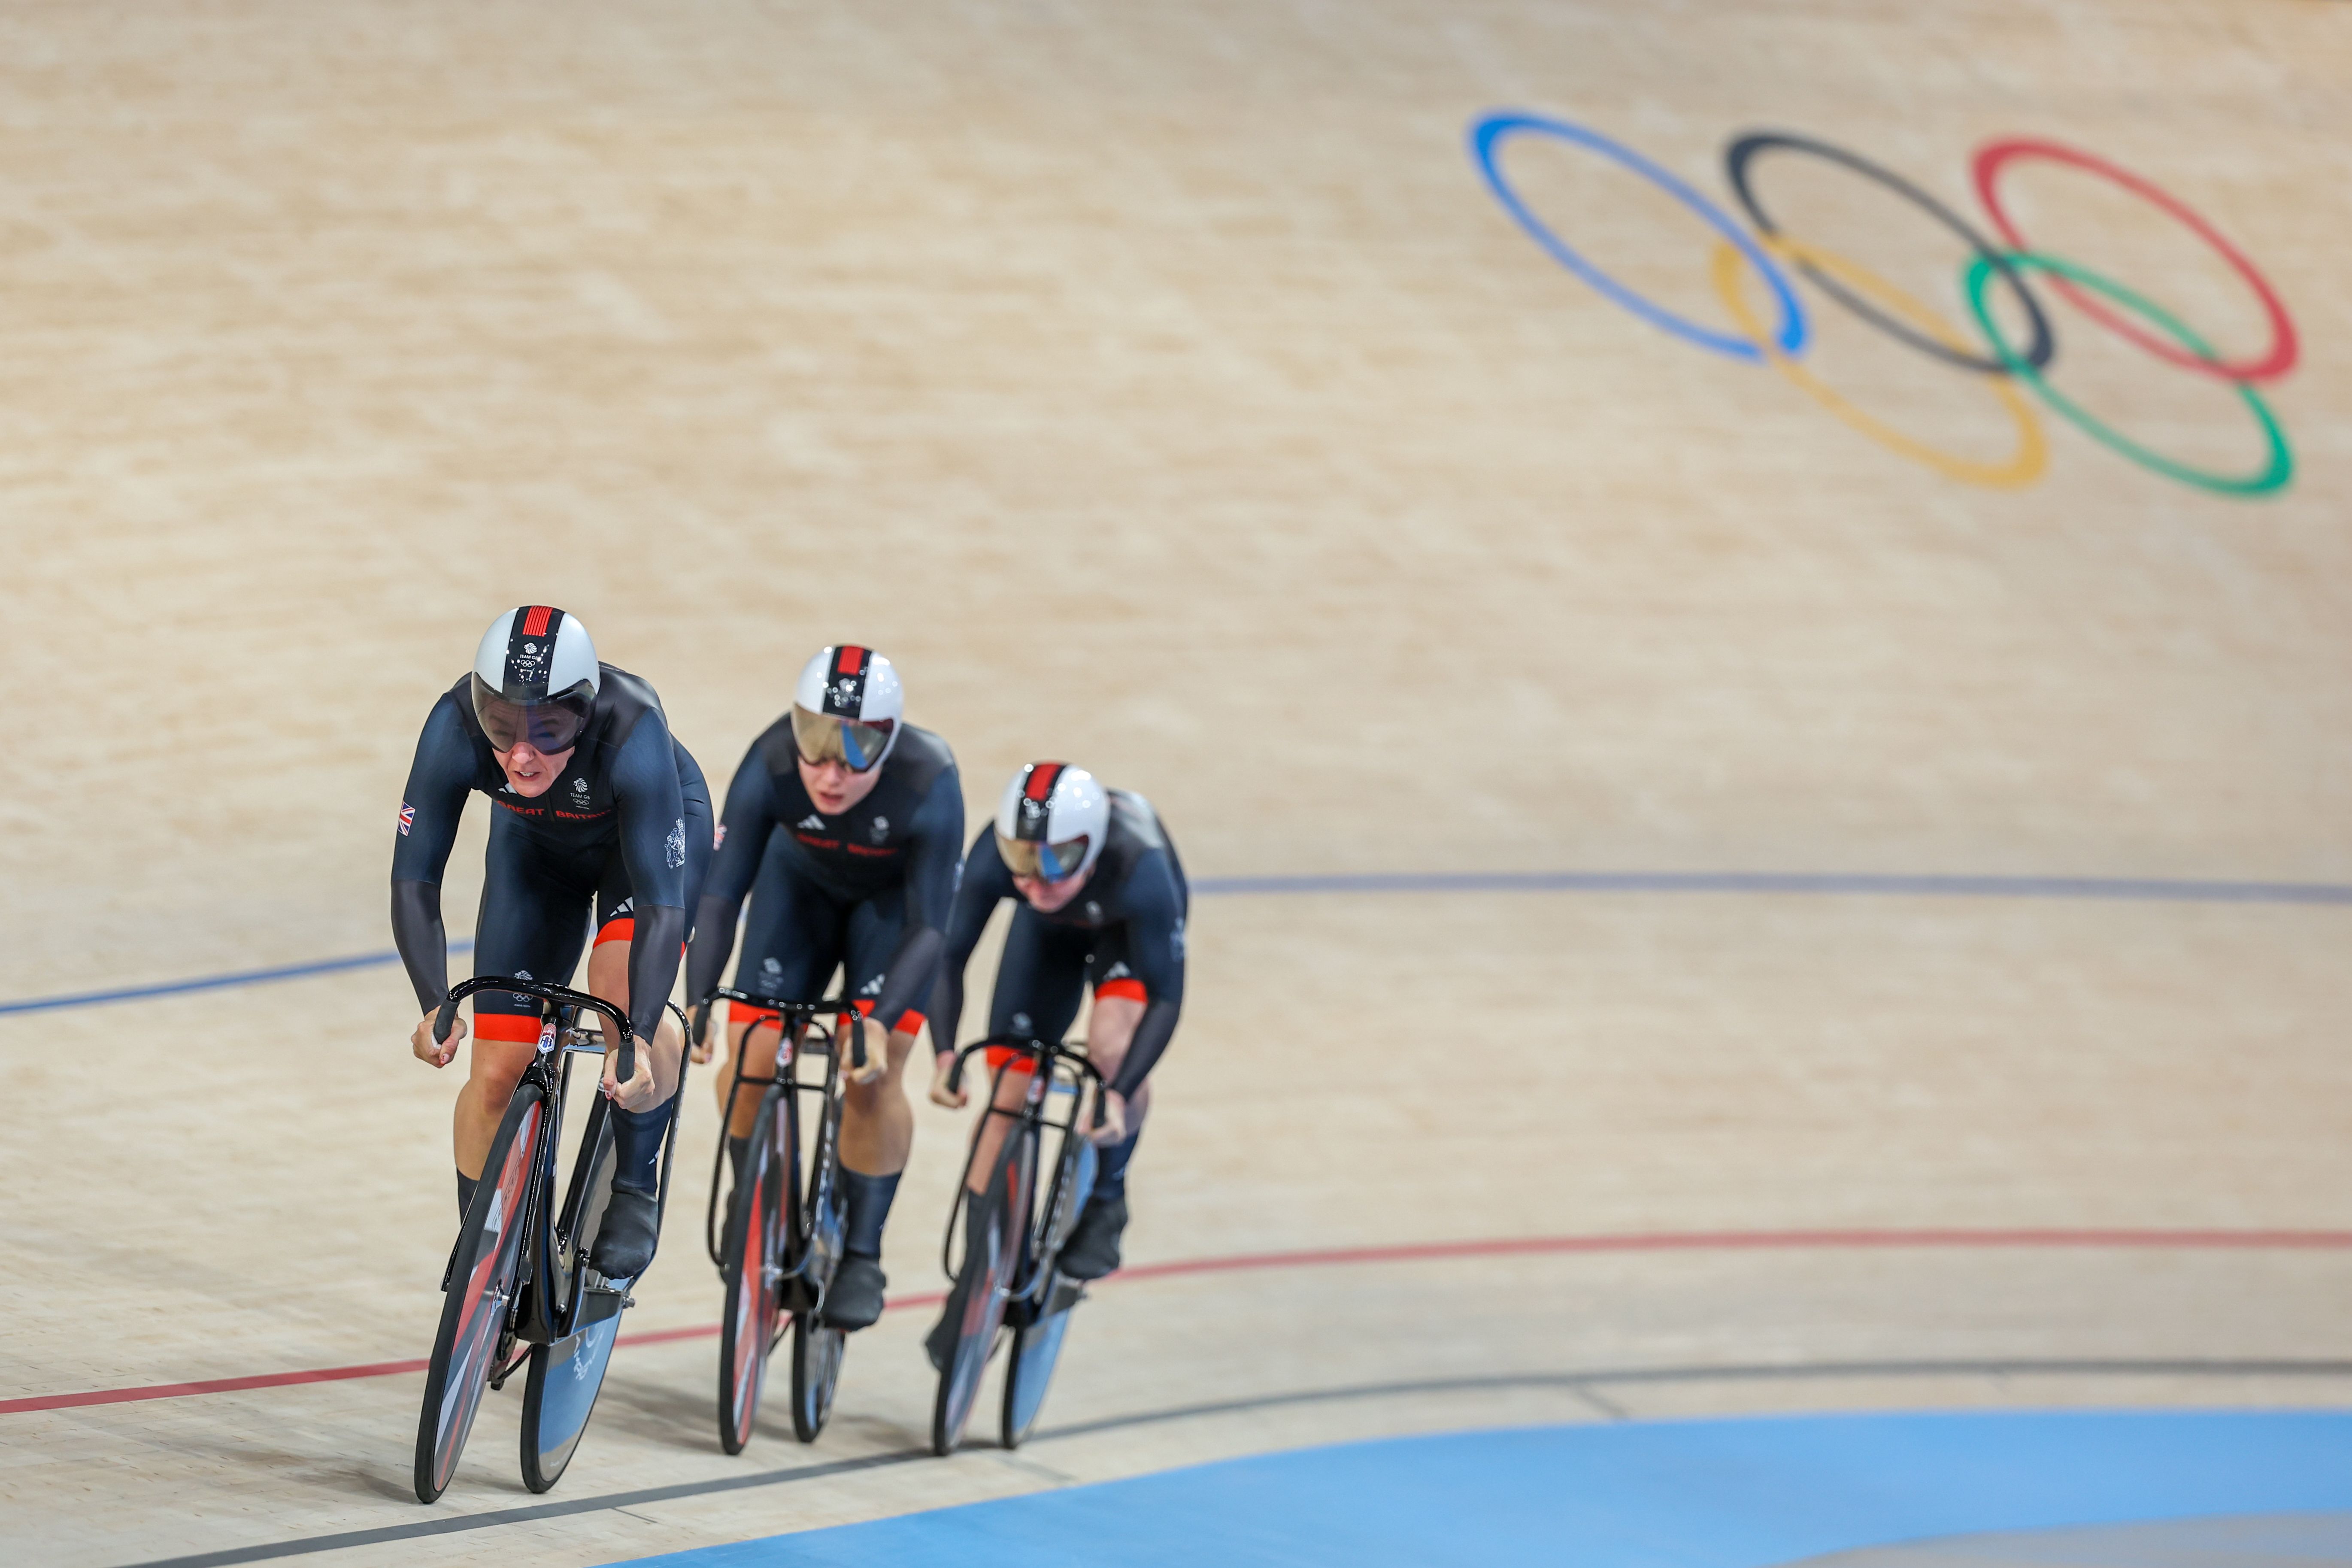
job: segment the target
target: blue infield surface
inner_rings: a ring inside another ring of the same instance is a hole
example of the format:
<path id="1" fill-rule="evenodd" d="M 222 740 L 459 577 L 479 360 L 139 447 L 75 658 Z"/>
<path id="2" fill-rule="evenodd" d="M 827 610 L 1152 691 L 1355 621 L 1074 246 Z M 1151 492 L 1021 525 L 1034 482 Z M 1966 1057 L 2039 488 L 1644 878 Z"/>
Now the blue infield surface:
<path id="1" fill-rule="evenodd" d="M 1128 1568 L 1329 1564 L 1363 1568 L 1575 1564 L 1579 1568 L 1766 1568 L 1843 1551 L 1948 1537 L 2227 1516 L 2322 1515 L 2352 1510 L 2352 1411 L 1848 1415 L 1540 1427 L 1401 1439 L 1291 1452 L 640 1560 L 682 1567 L 1043 1568 L 1117 1562 Z M 2352 1519 L 2304 1521 L 2302 1540 L 2315 1528 L 2352 1548 Z"/>

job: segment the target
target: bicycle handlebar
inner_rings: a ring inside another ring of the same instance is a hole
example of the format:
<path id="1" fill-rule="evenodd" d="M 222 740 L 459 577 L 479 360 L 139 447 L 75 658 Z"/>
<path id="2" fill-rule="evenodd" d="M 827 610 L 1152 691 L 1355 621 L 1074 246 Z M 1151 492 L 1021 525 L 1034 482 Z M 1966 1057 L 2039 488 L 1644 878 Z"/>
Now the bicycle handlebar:
<path id="1" fill-rule="evenodd" d="M 993 1047 L 1009 1047 L 1019 1053 L 1040 1058 L 1041 1064 L 1047 1072 L 1058 1062 L 1067 1062 L 1097 1085 L 1097 1089 L 1107 1091 L 1108 1083 L 1087 1058 L 1064 1042 L 1047 1040 L 1034 1036 L 1010 1032 L 984 1037 L 959 1049 L 948 1073 L 947 1087 L 950 1093 L 959 1092 L 965 1062 L 974 1054 Z M 1094 1126 L 1100 1126 L 1103 1108 L 1102 1095 L 1098 1091 L 1094 1105 Z"/>
<path id="2" fill-rule="evenodd" d="M 635 1075 L 634 1033 L 626 1015 L 617 1005 L 589 994 L 538 981 L 496 976 L 479 976 L 460 983 L 453 988 L 441 1005 L 435 1021 L 434 1037 L 436 1044 L 446 1044 L 455 1021 L 458 1004 L 479 991 L 499 990 L 594 1012 L 611 1020 L 618 1033 L 607 1037 L 619 1041 L 615 1080 L 625 1083 Z"/>
<path id="3" fill-rule="evenodd" d="M 747 1004 L 808 1022 L 829 1014 L 844 1018 L 860 1018 L 854 1000 L 845 996 L 812 1002 L 795 1002 L 751 994 L 731 987 L 715 987 L 698 1005 L 707 1021 L 709 1003 L 719 999 Z M 850 1039 L 850 1065 L 861 1071 L 868 1065 L 862 1028 L 845 1029 Z"/>

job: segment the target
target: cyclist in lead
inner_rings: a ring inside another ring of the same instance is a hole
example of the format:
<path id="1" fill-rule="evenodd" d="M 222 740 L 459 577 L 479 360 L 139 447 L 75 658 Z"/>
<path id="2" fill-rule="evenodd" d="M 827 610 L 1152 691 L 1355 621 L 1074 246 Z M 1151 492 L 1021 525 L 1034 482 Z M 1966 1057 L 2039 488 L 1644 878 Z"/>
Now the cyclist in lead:
<path id="1" fill-rule="evenodd" d="M 553 606 L 524 605 L 499 617 L 482 638 L 473 670 L 436 700 L 423 727 L 399 814 L 392 874 L 392 917 L 396 943 L 425 1016 L 411 1036 L 414 1054 L 437 1069 L 453 1060 L 467 1026 L 457 1018 L 446 1041 L 434 1040 L 435 1015 L 448 990 L 439 885 L 469 791 L 493 802 L 473 963 L 474 974 L 568 983 L 593 928 L 586 990 L 625 1008 L 640 1043 L 631 1080 L 615 1082 L 616 1049 L 607 1049 L 602 1089 L 614 1102 L 614 1186 L 591 1257 L 607 1278 L 633 1279 L 643 1272 L 658 1241 L 657 1162 L 675 1103 L 683 1043 L 665 1011 L 688 934 L 687 913 L 709 863 L 713 837 L 709 789 L 693 758 L 672 738 L 656 692 L 640 678 L 600 661 L 583 625 Z M 476 994 L 469 1077 L 454 1110 L 454 1143 L 462 1216 L 515 1087 L 537 1051 L 540 1003 L 502 991 Z"/>
<path id="2" fill-rule="evenodd" d="M 949 926 L 932 1025 L 936 1069 L 929 1098 L 953 1110 L 968 1104 L 969 1091 L 946 1087 L 962 1009 L 965 964 L 999 902 L 1018 899 L 999 963 L 987 1031 L 1060 1039 L 1072 1025 L 1087 991 L 1095 998 L 1087 1040 L 1087 1056 L 1108 1083 L 1101 1124 L 1092 1137 L 1102 1147 L 1094 1190 L 1059 1258 L 1061 1271 L 1078 1280 L 1101 1278 L 1119 1267 L 1119 1239 L 1128 1220 L 1125 1178 L 1150 1101 L 1147 1078 L 1169 1045 L 1180 1016 L 1184 982 L 1188 886 L 1172 842 L 1148 800 L 1132 791 L 1106 791 L 1088 772 L 1053 761 L 1027 764 L 1007 783 L 993 826 L 975 837 L 965 860 Z M 971 1180 L 984 1183 L 1005 1123 L 990 1116 L 982 1130 Z M 1021 1073 L 1009 1071 L 994 1104 L 1017 1110 L 1026 1087 Z M 935 1365 L 945 1358 L 940 1343 L 959 1307 L 952 1300 L 931 1341 Z"/>
<path id="3" fill-rule="evenodd" d="M 734 988 L 786 1001 L 817 1000 L 836 966 L 862 1013 L 866 1067 L 860 1071 L 848 1059 L 839 1146 L 845 1205 L 844 1258 L 821 1309 L 829 1326 L 854 1331 L 872 1324 L 884 1306 L 881 1234 L 913 1141 L 913 1121 L 901 1069 L 925 1021 L 955 883 L 964 817 L 959 774 L 950 747 L 933 732 L 903 723 L 903 689 L 891 661 L 867 648 L 847 645 L 824 648 L 800 672 L 792 709 L 751 745 L 727 794 L 718 849 L 688 963 L 688 996 L 709 998 L 728 962 L 747 890 L 751 900 Z M 747 1031 L 779 1017 L 737 1005 L 730 1014 L 731 1064 L 715 1078 L 722 1113 L 742 1059 Z M 739 1095 L 727 1137 L 738 1170 L 759 1110 L 757 1095 Z M 703 1008 L 696 1008 L 696 1060 L 708 1060 Z"/>

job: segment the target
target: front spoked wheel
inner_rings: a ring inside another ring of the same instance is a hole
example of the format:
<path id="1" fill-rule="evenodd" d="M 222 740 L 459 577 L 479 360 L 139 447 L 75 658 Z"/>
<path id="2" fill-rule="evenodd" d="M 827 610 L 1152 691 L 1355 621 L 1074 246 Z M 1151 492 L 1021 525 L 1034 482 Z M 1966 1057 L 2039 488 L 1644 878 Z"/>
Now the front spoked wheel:
<path id="1" fill-rule="evenodd" d="M 749 1441 L 754 1426 L 769 1355 L 780 1336 L 785 1233 L 782 1184 L 797 1180 L 797 1156 L 791 1144 L 793 1118 L 780 1115 L 782 1096 L 772 1088 L 764 1097 L 732 1198 L 724 1254 L 724 1295 L 719 1379 L 719 1420 L 722 1447 L 729 1455 L 740 1453 Z"/>
<path id="2" fill-rule="evenodd" d="M 546 1104 L 539 1088 L 527 1083 L 518 1089 L 492 1142 L 482 1182 L 462 1224 L 425 1389 L 415 1456 L 415 1489 L 421 1502 L 433 1502 L 446 1489 L 491 1378 L 499 1373 L 513 1343 L 509 1331 L 541 1142 L 547 1135 Z"/>
<path id="3" fill-rule="evenodd" d="M 1008 1293 L 1014 1280 L 1025 1238 L 1029 1160 L 1026 1141 L 1016 1128 L 1007 1135 L 983 1199 L 975 1208 L 967 1234 L 964 1260 L 948 1306 L 955 1322 L 956 1342 L 939 1381 L 930 1438 L 935 1455 L 949 1456 L 961 1441 L 1003 1324 Z"/>

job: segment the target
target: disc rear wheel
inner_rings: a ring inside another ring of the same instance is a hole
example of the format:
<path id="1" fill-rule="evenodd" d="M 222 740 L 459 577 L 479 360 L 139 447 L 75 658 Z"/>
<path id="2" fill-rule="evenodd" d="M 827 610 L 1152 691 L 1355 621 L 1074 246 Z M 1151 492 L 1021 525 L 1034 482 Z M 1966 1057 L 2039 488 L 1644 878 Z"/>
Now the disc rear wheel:
<path id="1" fill-rule="evenodd" d="M 522 1264 L 522 1245 L 530 1224 L 533 1181 L 546 1129 L 546 1107 L 539 1089 L 527 1084 L 519 1089 L 493 1141 L 481 1181 L 460 1229 L 425 1390 L 415 1456 L 415 1489 L 420 1501 L 434 1502 L 448 1486 L 490 1380 L 510 1350 L 509 1321 Z"/>
<path id="2" fill-rule="evenodd" d="M 562 1474 L 586 1428 L 604 1379 L 621 1321 L 617 1307 L 609 1315 L 579 1328 L 566 1339 L 531 1349 L 520 1431 L 521 1468 L 527 1488 L 536 1494 L 551 1489 Z M 562 1300 L 582 1288 L 581 1271 L 611 1196 L 612 1137 L 600 1105 L 588 1128 L 594 1163 L 581 1186 L 579 1212 L 571 1224 L 571 1248 L 558 1266 L 566 1275 Z M 627 1281 L 612 1282 L 625 1290 Z"/>

